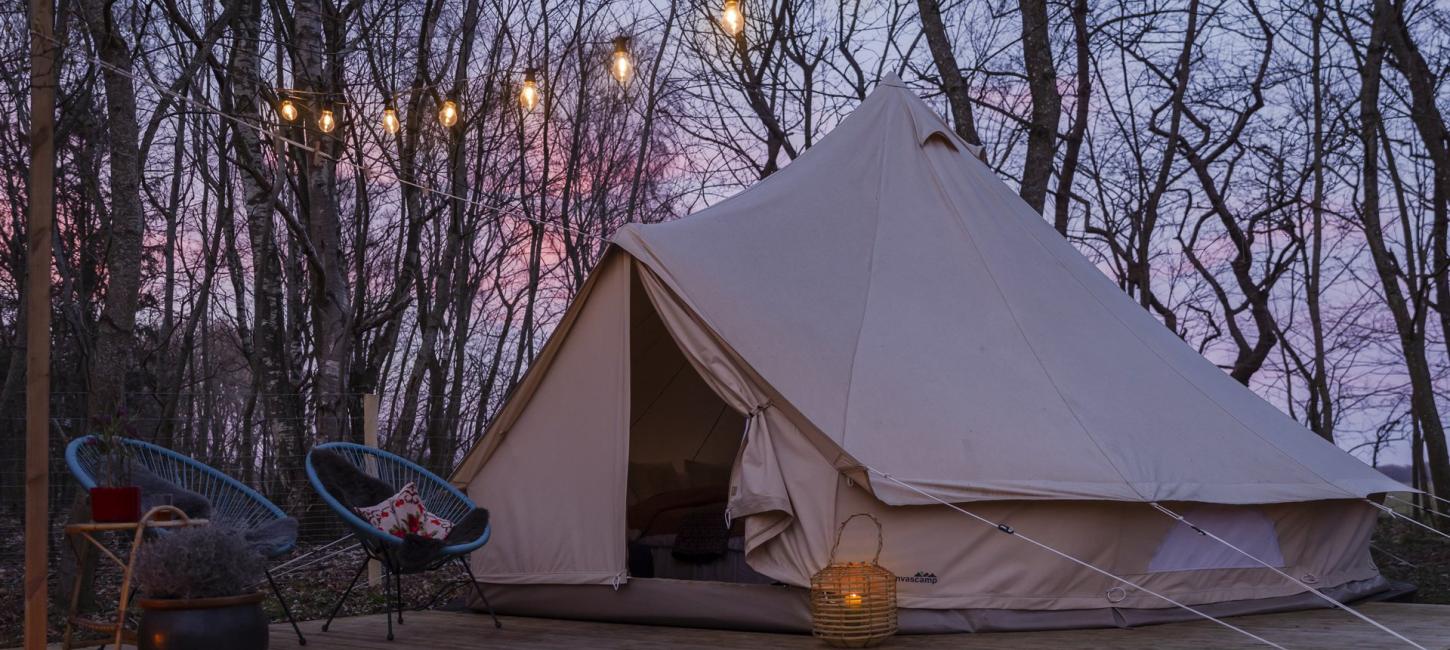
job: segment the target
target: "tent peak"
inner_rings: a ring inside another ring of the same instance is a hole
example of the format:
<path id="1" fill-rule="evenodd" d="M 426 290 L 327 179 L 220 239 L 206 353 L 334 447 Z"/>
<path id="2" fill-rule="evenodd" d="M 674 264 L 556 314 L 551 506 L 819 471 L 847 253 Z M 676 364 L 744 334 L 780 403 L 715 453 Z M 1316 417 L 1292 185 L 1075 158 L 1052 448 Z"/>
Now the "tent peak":
<path id="1" fill-rule="evenodd" d="M 878 87 L 891 87 L 907 89 L 908 87 L 898 74 L 894 72 L 889 72 L 878 80 Z"/>

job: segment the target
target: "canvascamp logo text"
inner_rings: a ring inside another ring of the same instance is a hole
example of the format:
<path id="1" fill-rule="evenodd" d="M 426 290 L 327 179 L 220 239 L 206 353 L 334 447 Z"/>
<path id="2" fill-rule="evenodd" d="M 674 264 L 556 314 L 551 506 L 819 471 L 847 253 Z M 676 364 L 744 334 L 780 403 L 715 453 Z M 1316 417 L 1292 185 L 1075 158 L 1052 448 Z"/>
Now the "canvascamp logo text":
<path id="1" fill-rule="evenodd" d="M 897 582 L 931 584 L 937 584 L 938 578 L 935 574 L 930 572 L 918 571 L 914 576 L 897 576 Z"/>

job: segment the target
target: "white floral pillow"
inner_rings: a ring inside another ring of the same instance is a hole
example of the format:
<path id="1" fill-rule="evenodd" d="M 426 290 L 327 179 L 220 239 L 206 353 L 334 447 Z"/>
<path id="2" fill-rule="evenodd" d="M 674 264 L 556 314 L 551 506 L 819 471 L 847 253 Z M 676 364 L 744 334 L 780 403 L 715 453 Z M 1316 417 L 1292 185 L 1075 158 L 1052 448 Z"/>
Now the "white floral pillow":
<path id="1" fill-rule="evenodd" d="M 409 534 L 431 539 L 445 539 L 453 527 L 453 523 L 430 513 L 425 508 L 414 483 L 408 482 L 399 492 L 388 499 L 374 506 L 357 508 L 358 513 L 368 522 L 380 530 L 401 538 Z"/>

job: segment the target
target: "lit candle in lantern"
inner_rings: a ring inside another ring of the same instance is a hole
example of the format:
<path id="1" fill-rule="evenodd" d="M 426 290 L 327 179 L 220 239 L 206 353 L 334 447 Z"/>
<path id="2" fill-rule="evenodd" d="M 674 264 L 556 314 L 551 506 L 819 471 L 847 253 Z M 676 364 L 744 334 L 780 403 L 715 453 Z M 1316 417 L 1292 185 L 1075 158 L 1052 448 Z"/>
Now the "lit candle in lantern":
<path id="1" fill-rule="evenodd" d="M 846 594 L 844 598 L 844 604 L 849 607 L 854 608 L 858 608 L 862 606 L 863 602 L 863 597 L 858 593 L 852 592 Z"/>

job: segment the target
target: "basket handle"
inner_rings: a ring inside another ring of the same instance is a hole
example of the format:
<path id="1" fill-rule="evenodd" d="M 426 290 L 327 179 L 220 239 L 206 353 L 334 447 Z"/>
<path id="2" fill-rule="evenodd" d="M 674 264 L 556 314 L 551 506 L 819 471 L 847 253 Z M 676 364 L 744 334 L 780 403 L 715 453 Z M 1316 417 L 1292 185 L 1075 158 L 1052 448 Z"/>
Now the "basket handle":
<path id="1" fill-rule="evenodd" d="M 856 513 L 846 518 L 839 526 L 836 532 L 835 540 L 831 549 L 828 561 L 828 564 L 834 564 L 836 559 L 836 554 L 846 526 L 854 519 L 858 517 L 865 517 L 871 520 L 875 524 L 877 531 L 877 546 L 871 564 L 879 564 L 879 558 L 884 544 L 883 537 L 883 528 L 879 520 L 873 515 L 866 513 Z"/>

